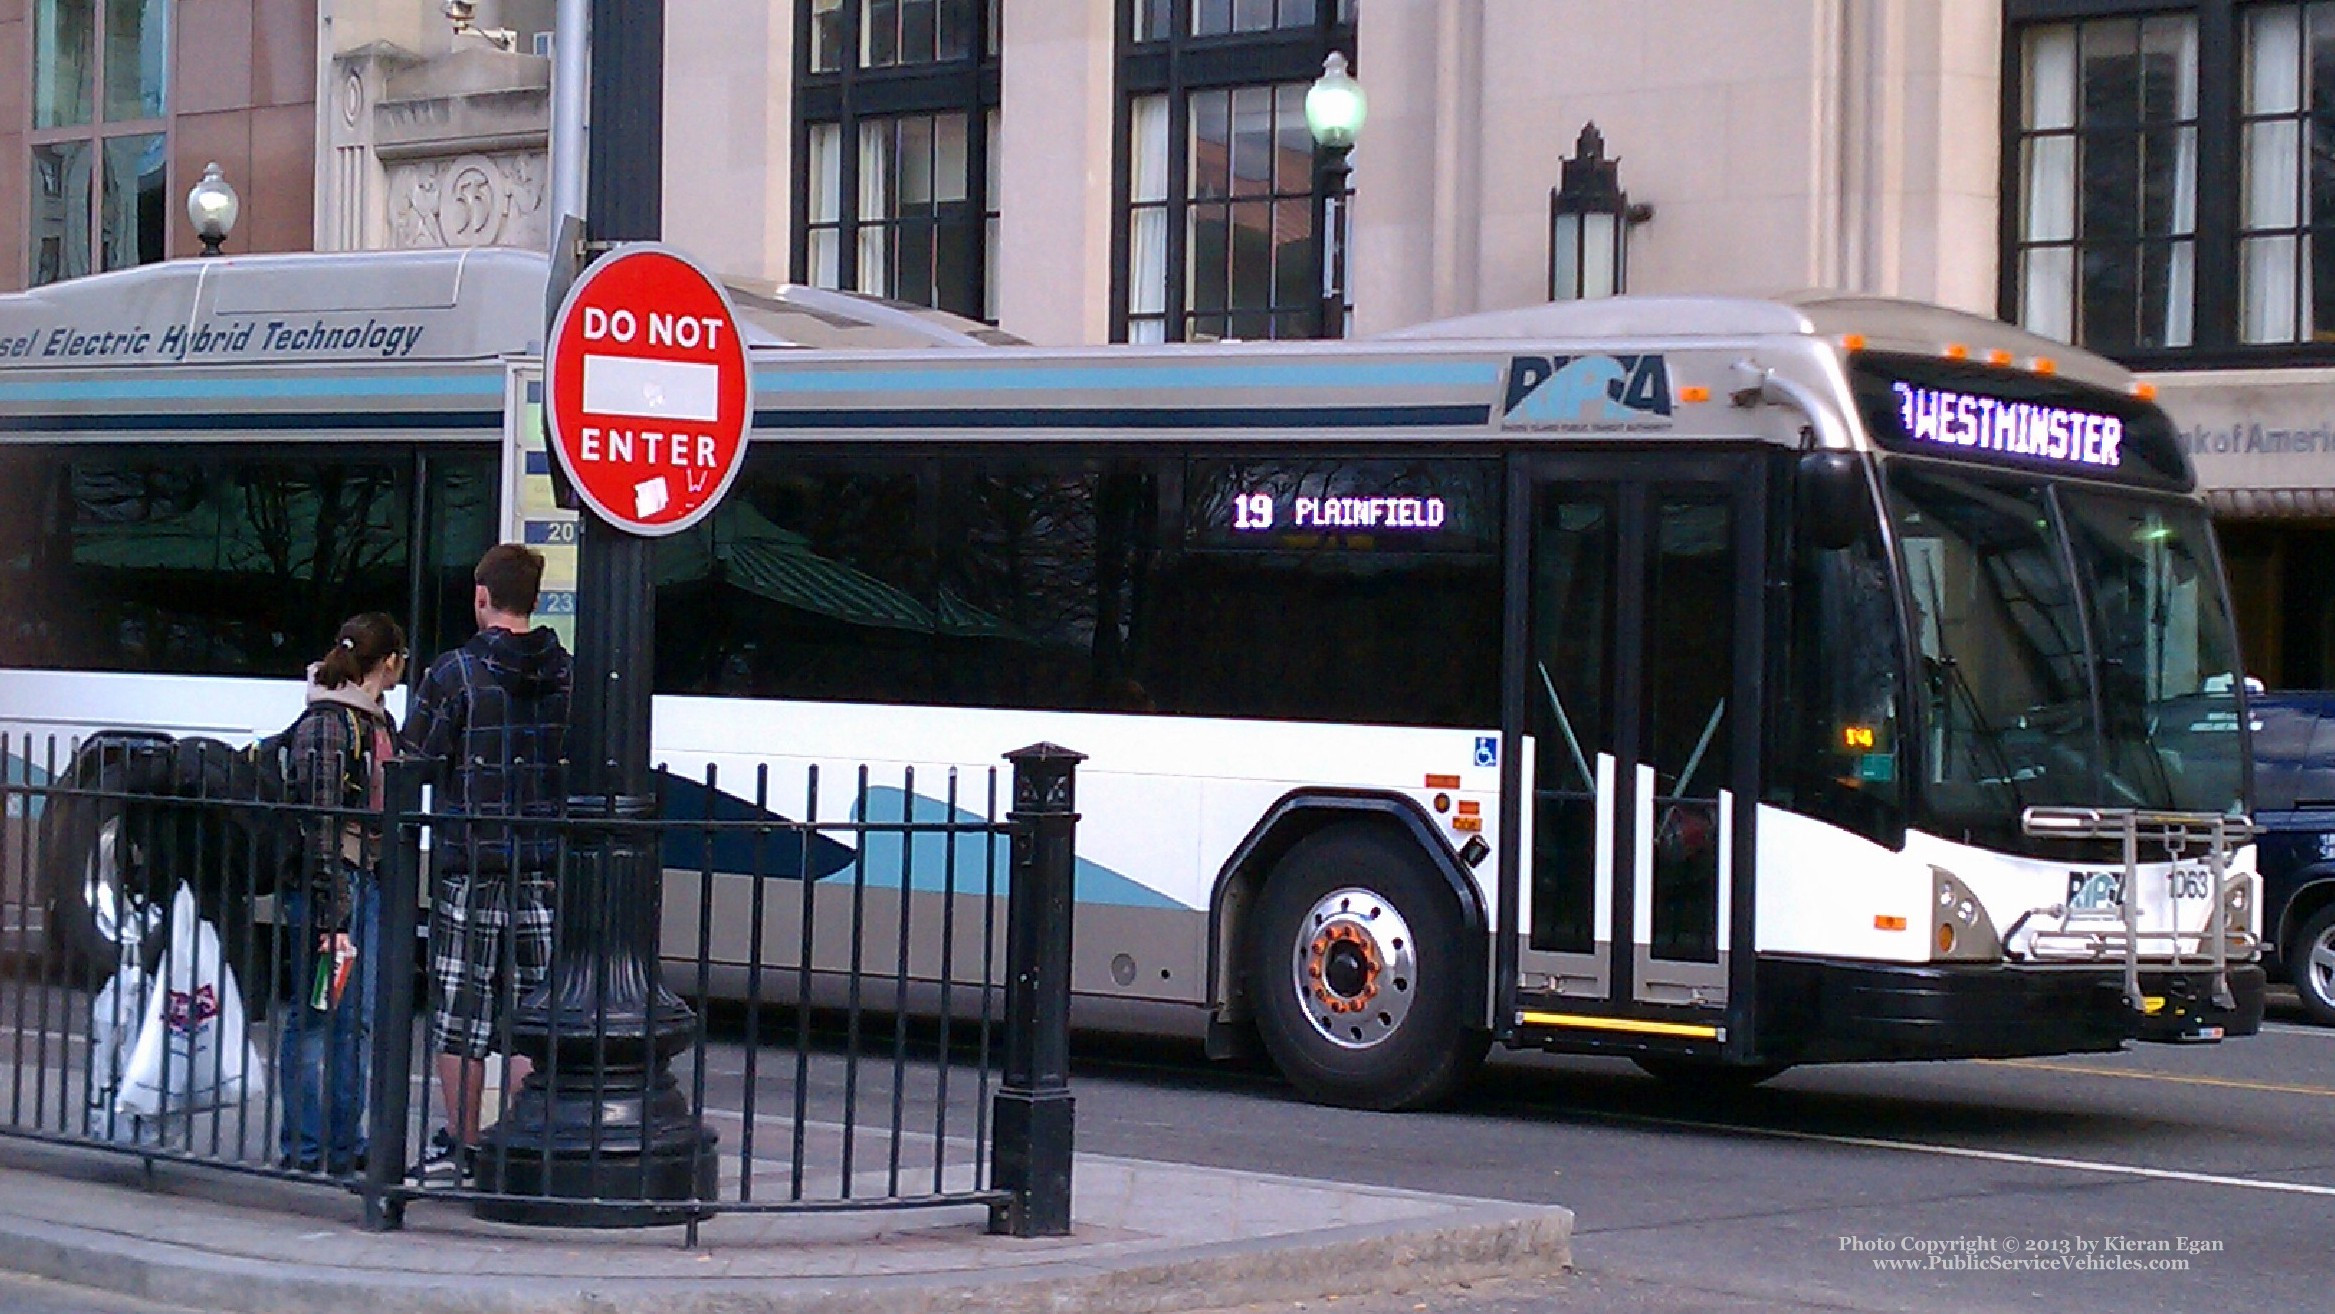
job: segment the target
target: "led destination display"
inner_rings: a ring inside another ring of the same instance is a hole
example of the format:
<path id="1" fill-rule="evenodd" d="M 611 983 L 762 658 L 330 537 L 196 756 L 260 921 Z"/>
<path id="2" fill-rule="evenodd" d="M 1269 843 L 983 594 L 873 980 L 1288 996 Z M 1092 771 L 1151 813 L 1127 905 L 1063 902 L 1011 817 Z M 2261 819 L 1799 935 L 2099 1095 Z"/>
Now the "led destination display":
<path id="1" fill-rule="evenodd" d="M 1925 356 L 1859 350 L 1849 358 L 1849 380 L 1864 426 L 1879 445 L 1897 452 L 2047 475 L 2055 474 L 2178 491 L 2192 490 L 2195 478 L 2170 418 L 2147 398 L 2060 375 Z"/>
<path id="2" fill-rule="evenodd" d="M 1423 532 L 1439 530 L 1448 520 L 1448 507 L 1443 497 L 1365 496 L 1288 496 L 1286 510 L 1278 506 L 1273 492 L 1235 494 L 1232 530 L 1243 533 L 1269 531 L 1275 529 L 1366 529 Z"/>
<path id="3" fill-rule="evenodd" d="M 1904 433 L 1916 443 L 1965 448 L 2095 468 L 2121 468 L 2124 425 L 2117 417 L 2034 402 L 2010 400 L 1900 382 L 1893 383 Z"/>
<path id="4" fill-rule="evenodd" d="M 1196 545 L 1243 550 L 1348 551 L 1407 553 L 1488 550 L 1498 466 L 1478 459 L 1326 457 L 1260 460 L 1200 458 L 1186 469 L 1187 540 Z"/>

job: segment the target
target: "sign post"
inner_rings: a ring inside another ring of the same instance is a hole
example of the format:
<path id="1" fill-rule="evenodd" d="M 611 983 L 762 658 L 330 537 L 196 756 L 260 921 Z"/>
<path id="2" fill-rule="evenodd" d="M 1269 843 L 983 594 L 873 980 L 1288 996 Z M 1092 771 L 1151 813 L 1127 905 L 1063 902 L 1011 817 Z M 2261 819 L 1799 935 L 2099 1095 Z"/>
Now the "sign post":
<path id="1" fill-rule="evenodd" d="M 653 534 L 677 532 L 712 511 L 742 456 L 746 397 L 743 345 L 720 289 L 684 258 L 656 247 L 621 247 L 572 287 L 556 323 L 575 321 L 574 340 L 563 354 L 558 332 L 546 341 L 546 411 L 557 459 L 587 503 L 580 525 L 573 722 L 569 742 L 571 815 L 629 822 L 655 815 L 649 744 L 654 625 Z M 697 1019 L 659 980 L 660 869 L 654 836 L 612 825 L 572 836 L 558 877 L 557 946 L 551 978 L 516 1004 L 510 1024 L 511 1047 L 536 1065 L 503 1119 L 484 1139 L 478 1162 L 481 1216 L 542 1224 L 623 1226 L 696 1220 L 691 1201 L 712 1199 L 718 1184 L 714 1139 L 671 1076 L 670 1061 L 691 1043 Z M 587 251 L 657 238 L 660 227 L 664 0 L 590 0 L 590 122 L 585 198 Z M 615 337 L 617 309 L 632 313 L 634 341 Z M 582 305 L 608 313 L 587 341 Z M 671 316 L 647 339 L 648 312 Z"/>

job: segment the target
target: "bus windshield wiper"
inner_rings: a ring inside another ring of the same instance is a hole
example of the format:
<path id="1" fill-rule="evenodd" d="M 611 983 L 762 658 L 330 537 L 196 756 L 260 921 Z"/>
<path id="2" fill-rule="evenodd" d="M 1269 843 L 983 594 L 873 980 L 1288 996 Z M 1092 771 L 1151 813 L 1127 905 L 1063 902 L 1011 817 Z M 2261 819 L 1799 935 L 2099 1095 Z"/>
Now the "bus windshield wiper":
<path id="1" fill-rule="evenodd" d="M 2024 811 L 2024 797 L 1999 735 L 1987 717 L 1973 689 L 1953 656 L 1947 654 L 1931 659 L 1934 665 L 1945 673 L 1948 689 L 1948 710 L 1950 715 L 1953 696 L 1958 693 L 1969 714 L 1971 732 L 1979 737 L 1998 772 L 1998 779 L 2011 791 L 2015 808 Z"/>

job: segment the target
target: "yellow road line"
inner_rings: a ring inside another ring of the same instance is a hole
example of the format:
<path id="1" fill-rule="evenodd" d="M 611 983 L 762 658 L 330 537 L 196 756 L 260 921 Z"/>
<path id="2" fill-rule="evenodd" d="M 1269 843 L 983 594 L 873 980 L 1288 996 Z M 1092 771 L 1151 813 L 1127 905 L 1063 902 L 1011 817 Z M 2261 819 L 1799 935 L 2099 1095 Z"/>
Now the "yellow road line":
<path id="1" fill-rule="evenodd" d="M 2286 1093 L 2335 1098 L 2335 1088 L 2232 1079 L 2121 1071 L 2032 1059 L 1977 1060 L 1988 1064 L 2093 1076 L 2259 1091 L 2269 1093 Z"/>

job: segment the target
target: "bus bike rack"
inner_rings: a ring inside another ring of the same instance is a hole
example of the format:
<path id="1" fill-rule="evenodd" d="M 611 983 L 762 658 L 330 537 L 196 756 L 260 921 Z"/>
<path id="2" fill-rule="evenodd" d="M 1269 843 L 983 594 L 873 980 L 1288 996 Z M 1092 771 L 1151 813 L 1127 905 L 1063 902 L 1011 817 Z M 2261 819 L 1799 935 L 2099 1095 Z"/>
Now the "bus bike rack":
<path id="1" fill-rule="evenodd" d="M 2198 948 L 2213 968 L 2213 1004 L 2224 1010 L 2236 1008 L 2227 973 L 2234 938 L 2243 954 L 2258 951 L 2252 936 L 2227 926 L 2229 891 L 2246 878 L 2228 876 L 2227 865 L 2232 848 L 2262 833 L 2247 817 L 2199 811 L 2035 806 L 2024 809 L 2021 828 L 2031 837 L 2068 839 L 2107 838 L 2120 841 L 2123 866 L 2114 915 L 2121 924 L 2124 997 L 2135 1011 L 2147 1011 L 2138 975 L 2141 942 L 2166 941 L 2173 968 L 2183 966 L 2180 859 L 2201 848 L 2207 865 L 2209 914 Z M 2037 915 L 2059 918 L 2059 926 L 2028 931 L 2038 957 L 2099 960 L 2110 937 L 2098 929 L 2080 929 L 2076 924 L 2093 917 L 2064 903 L 2024 914 L 2003 939 L 2006 946 Z M 2138 928 L 2139 859 L 2143 840 L 2162 846 L 2169 867 L 2166 874 L 2171 930 L 2142 933 Z"/>

